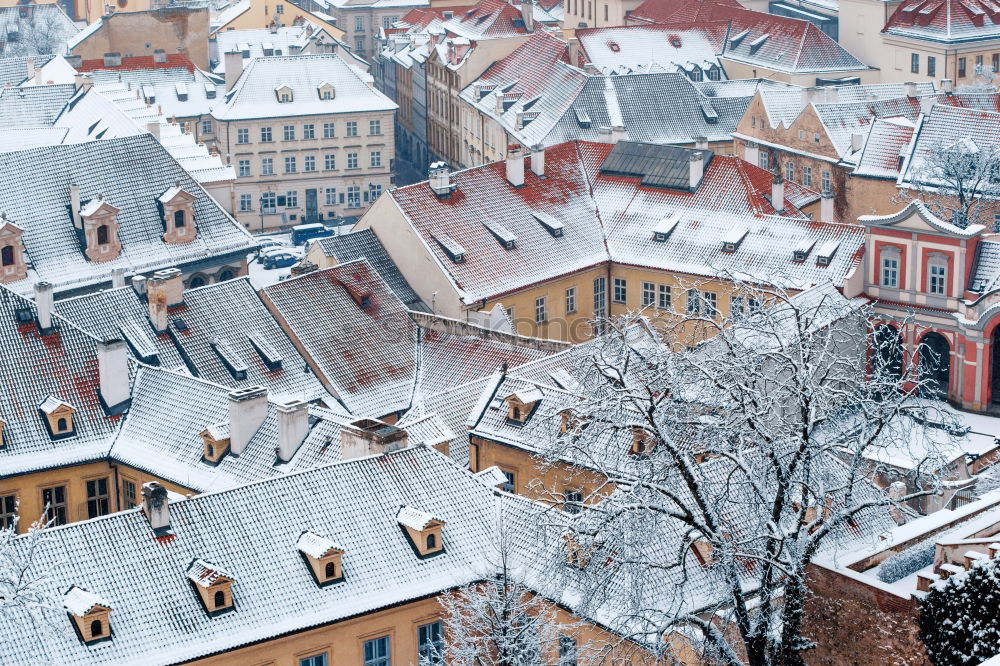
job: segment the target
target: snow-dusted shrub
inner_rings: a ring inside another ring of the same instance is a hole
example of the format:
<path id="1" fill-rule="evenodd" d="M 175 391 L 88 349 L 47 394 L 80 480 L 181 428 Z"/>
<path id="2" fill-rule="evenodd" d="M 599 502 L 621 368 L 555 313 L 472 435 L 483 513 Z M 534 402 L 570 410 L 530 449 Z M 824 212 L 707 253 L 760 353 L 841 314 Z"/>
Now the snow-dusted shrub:
<path id="1" fill-rule="evenodd" d="M 935 552 L 935 539 L 929 539 L 909 548 L 902 552 L 892 556 L 881 563 L 876 573 L 877 578 L 881 581 L 887 583 L 894 583 L 910 575 L 923 568 L 933 564 Z"/>
<path id="2" fill-rule="evenodd" d="M 994 656 L 1000 648 L 1000 561 L 984 559 L 976 561 L 968 571 L 953 576 L 946 581 L 935 583 L 921 603 L 920 633 L 928 655 L 935 666 L 960 666 L 979 663 Z"/>

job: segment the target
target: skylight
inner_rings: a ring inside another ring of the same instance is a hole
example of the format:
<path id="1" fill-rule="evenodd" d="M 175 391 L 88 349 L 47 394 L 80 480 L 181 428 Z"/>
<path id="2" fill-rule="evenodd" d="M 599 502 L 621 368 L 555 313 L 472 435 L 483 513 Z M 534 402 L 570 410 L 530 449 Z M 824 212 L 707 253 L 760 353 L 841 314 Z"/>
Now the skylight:
<path id="1" fill-rule="evenodd" d="M 561 237 L 564 231 L 564 227 L 563 223 L 551 215 L 547 213 L 539 211 L 535 211 L 531 213 L 535 219 L 554 237 Z"/>
<path id="2" fill-rule="evenodd" d="M 500 223 L 493 221 L 484 221 L 484 225 L 501 244 L 504 248 L 509 250 L 515 248 L 517 237 L 508 229 Z"/>

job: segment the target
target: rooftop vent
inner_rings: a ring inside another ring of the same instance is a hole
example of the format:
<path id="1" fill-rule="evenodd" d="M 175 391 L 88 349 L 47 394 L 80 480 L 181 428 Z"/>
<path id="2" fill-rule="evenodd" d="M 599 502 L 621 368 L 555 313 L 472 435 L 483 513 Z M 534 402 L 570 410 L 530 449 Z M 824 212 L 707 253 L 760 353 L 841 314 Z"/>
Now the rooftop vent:
<path id="1" fill-rule="evenodd" d="M 737 250 L 748 232 L 747 229 L 739 227 L 732 227 L 723 239 L 722 248 L 723 252 L 731 253 Z"/>
<path id="2" fill-rule="evenodd" d="M 206 99 L 216 99 L 216 87 L 212 84 L 206 83 L 204 84 Z"/>
<path id="3" fill-rule="evenodd" d="M 178 101 L 187 101 L 188 97 L 188 90 L 186 84 L 183 82 L 179 82 L 175 84 L 175 90 Z"/>
<path id="4" fill-rule="evenodd" d="M 510 250 L 515 248 L 517 237 L 508 229 L 500 223 L 493 221 L 485 221 L 483 224 L 505 249 Z"/>
<path id="5" fill-rule="evenodd" d="M 564 232 L 564 227 L 563 223 L 551 215 L 547 213 L 539 211 L 533 211 L 532 215 L 549 233 L 552 237 L 562 237 Z"/>
<path id="6" fill-rule="evenodd" d="M 818 266 L 826 266 L 830 264 L 838 249 L 840 244 L 838 240 L 831 240 L 824 243 L 817 252 L 817 258 L 816 262 Z"/>
<path id="7" fill-rule="evenodd" d="M 435 239 L 454 264 L 460 264 L 464 262 L 466 258 L 466 251 L 458 242 L 451 238 L 448 234 L 443 233 L 436 236 Z"/>
<path id="8" fill-rule="evenodd" d="M 798 263 L 804 262 L 807 259 L 815 244 L 815 240 L 811 238 L 807 238 L 798 245 L 793 251 L 793 260 Z"/>
<path id="9" fill-rule="evenodd" d="M 654 228 L 653 233 L 654 241 L 661 242 L 665 242 L 673 232 L 680 220 L 678 214 L 670 214 L 659 221 Z"/>

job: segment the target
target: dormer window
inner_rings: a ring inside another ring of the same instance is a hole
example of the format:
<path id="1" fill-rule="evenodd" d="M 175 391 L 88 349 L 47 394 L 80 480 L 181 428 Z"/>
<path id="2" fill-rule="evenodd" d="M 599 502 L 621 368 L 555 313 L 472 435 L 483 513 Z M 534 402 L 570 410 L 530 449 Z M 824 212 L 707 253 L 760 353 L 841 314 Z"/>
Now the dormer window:
<path id="1" fill-rule="evenodd" d="M 121 211 L 99 197 L 87 202 L 79 211 L 82 221 L 86 247 L 85 254 L 90 261 L 99 262 L 111 261 L 119 256 L 122 247 L 118 239 L 118 233 L 117 214 Z"/>
<path id="2" fill-rule="evenodd" d="M 232 590 L 233 576 L 215 565 L 201 559 L 195 559 L 188 568 L 186 574 L 195 589 L 206 612 L 211 616 L 216 615 L 234 608 Z"/>
<path id="3" fill-rule="evenodd" d="M 519 426 L 524 425 L 535 410 L 540 402 L 543 396 L 540 390 L 534 387 L 527 390 L 516 392 L 508 396 L 505 400 L 507 407 L 507 423 L 511 425 L 515 425 Z"/>
<path id="4" fill-rule="evenodd" d="M 279 103 L 289 103 L 293 101 L 293 92 L 291 88 L 285 85 L 281 85 L 275 89 L 276 96 Z"/>
<path id="5" fill-rule="evenodd" d="M 77 410 L 67 403 L 53 396 L 48 396 L 38 407 L 46 423 L 52 438 L 57 439 L 71 436 L 75 434 L 75 428 L 74 417 Z"/>
<path id="6" fill-rule="evenodd" d="M 110 604 L 97 595 L 81 587 L 74 585 L 69 588 L 63 598 L 63 604 L 75 626 L 77 632 L 83 642 L 88 644 L 111 638 L 110 614 L 112 610 Z"/>
<path id="7" fill-rule="evenodd" d="M 793 250 L 793 260 L 797 263 L 802 263 L 807 259 L 816 241 L 812 239 L 808 239 L 803 242 Z"/>
<path id="8" fill-rule="evenodd" d="M 27 278 L 27 264 L 25 258 L 25 252 L 22 240 L 23 236 L 23 230 L 0 214 L 0 283 L 7 283 L 19 281 Z"/>
<path id="9" fill-rule="evenodd" d="M 0 417 L 0 449 L 5 448 L 6 442 L 4 433 L 7 423 L 7 422 Z"/>
<path id="10" fill-rule="evenodd" d="M 442 531 L 445 521 L 429 513 L 407 505 L 401 507 L 397 513 L 397 521 L 409 539 L 410 543 L 419 558 L 424 558 L 438 555 L 444 552 L 444 545 L 442 539 Z"/>
<path id="11" fill-rule="evenodd" d="M 163 238 L 164 242 L 176 245 L 188 243 L 196 239 L 197 232 L 194 222 L 194 205 L 196 197 L 192 194 L 182 189 L 178 183 L 164 192 L 158 199 L 163 211 L 163 219 L 164 231 Z"/>
<path id="12" fill-rule="evenodd" d="M 300 536 L 297 543 L 297 548 L 308 565 L 315 580 L 320 587 L 343 581 L 344 577 L 342 559 L 345 552 L 344 548 L 327 538 L 310 531 L 305 531 Z"/>
<path id="13" fill-rule="evenodd" d="M 643 457 L 648 456 L 652 451 L 655 446 L 656 441 L 655 436 L 642 426 L 632 426 L 631 431 L 631 443 L 629 452 L 633 455 Z"/>
<path id="14" fill-rule="evenodd" d="M 216 466 L 228 452 L 230 448 L 230 424 L 225 422 L 209 426 L 199 433 L 203 441 L 203 460 L 208 463 Z"/>
<path id="15" fill-rule="evenodd" d="M 661 219 L 654 228 L 654 241 L 661 242 L 665 242 L 672 233 L 679 222 L 680 218 L 676 215 L 670 215 Z"/>
<path id="16" fill-rule="evenodd" d="M 335 99 L 336 93 L 335 88 L 332 84 L 324 82 L 318 86 L 318 92 L 320 100 L 331 100 Z"/>

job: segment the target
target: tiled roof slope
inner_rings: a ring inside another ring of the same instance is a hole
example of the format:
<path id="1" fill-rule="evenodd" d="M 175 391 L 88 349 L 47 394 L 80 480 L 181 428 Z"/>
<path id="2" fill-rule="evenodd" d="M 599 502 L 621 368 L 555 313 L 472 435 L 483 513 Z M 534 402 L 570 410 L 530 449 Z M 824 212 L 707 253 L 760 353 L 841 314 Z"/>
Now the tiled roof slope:
<path id="1" fill-rule="evenodd" d="M 44 147 L 0 154 L 0 181 L 8 185 L 0 190 L 0 207 L 11 221 L 24 229 L 24 244 L 33 269 L 28 279 L 8 285 L 20 293 L 29 292 L 32 281 L 45 280 L 54 284 L 56 292 L 87 288 L 108 281 L 113 268 L 121 267 L 133 273 L 146 273 L 163 268 L 194 265 L 219 256 L 242 257 L 254 247 L 253 239 L 190 176 L 149 133 L 116 139 Z M 86 260 L 69 213 L 71 184 L 79 185 L 83 203 L 100 195 L 120 209 L 117 219 L 122 251 L 118 258 L 101 264 Z M 176 183 L 195 196 L 194 207 L 198 238 L 186 245 L 171 245 L 163 242 L 163 222 L 157 198 Z"/>
<path id="2" fill-rule="evenodd" d="M 579 41 L 581 49 L 580 56 L 574 65 L 581 67 L 586 63 L 590 63 L 603 73 L 628 73 L 648 70 L 653 63 L 660 65 L 667 71 L 676 71 L 693 63 L 704 70 L 713 65 L 722 68 L 716 55 L 721 53 L 728 25 L 724 20 L 700 25 L 650 25 L 618 26 L 575 30 L 575 36 Z"/>
<path id="3" fill-rule="evenodd" d="M 529 34 L 524 25 L 520 9 L 503 0 L 482 0 L 463 13 L 456 13 L 451 20 L 445 20 L 442 26 L 449 34 L 474 40 L 495 39 Z"/>
<path id="4" fill-rule="evenodd" d="M 74 85 L 61 84 L 49 86 L 15 87 L 0 88 L 0 128 L 19 128 L 35 126 L 43 127 L 53 125 L 68 101 L 76 92 Z"/>
<path id="5" fill-rule="evenodd" d="M 885 33 L 938 42 L 953 43 L 1000 38 L 1000 10 L 992 0 L 906 0 L 900 4 L 889 18 L 883 29 Z"/>
<path id="6" fill-rule="evenodd" d="M 914 123 L 904 117 L 886 118 L 877 118 L 872 122 L 863 147 L 861 155 L 857 159 L 857 166 L 853 172 L 855 176 L 896 179 L 899 174 L 900 160 L 913 135 Z"/>
<path id="7" fill-rule="evenodd" d="M 167 69 L 183 68 L 192 74 L 197 68 L 186 54 L 171 53 L 165 55 L 165 59 L 161 62 L 157 62 L 155 56 L 132 56 L 122 57 L 120 65 L 106 65 L 104 59 L 91 59 L 82 61 L 77 70 L 85 73 L 101 71 L 107 71 L 124 72 L 132 70 Z"/>
<path id="8" fill-rule="evenodd" d="M 4 447 L 0 447 L 0 477 L 103 458 L 107 451 L 109 438 L 119 417 L 107 416 L 100 404 L 97 352 L 97 340 L 56 315 L 53 332 L 41 335 L 35 323 L 36 310 L 32 301 L 23 298 L 0 286 L 0 418 L 6 422 L 3 434 Z M 73 422 L 75 435 L 53 440 L 38 407 L 49 396 L 64 401 L 76 410 Z M 16 312 L 22 309 L 29 311 L 32 321 L 20 324 Z"/>
<path id="9" fill-rule="evenodd" d="M 221 423 L 229 426 L 228 396 L 230 388 L 178 373 L 141 366 L 135 377 L 132 403 L 110 450 L 111 459 L 150 473 L 194 491 L 203 492 L 228 488 L 290 472 L 339 461 L 341 455 L 340 426 L 351 417 L 337 418 L 329 410 L 314 409 L 308 434 L 290 461 L 284 464 L 275 456 L 278 429 L 275 402 L 269 402 L 267 416 L 241 454 L 227 453 L 217 464 L 211 465 L 203 460 L 203 443 L 200 433 L 209 426 Z"/>
<path id="10" fill-rule="evenodd" d="M 346 263 L 364 258 L 381 277 L 400 301 L 410 310 L 430 311 L 409 284 L 372 230 L 366 229 L 342 235 L 316 239 L 327 256 L 333 257 L 340 263 Z"/>
<path id="11" fill-rule="evenodd" d="M 107 85 L 125 86 L 136 97 L 136 90 L 141 91 L 141 97 L 137 98 L 141 103 L 150 105 L 165 117 L 196 117 L 208 114 L 214 106 L 221 104 L 225 88 L 221 82 L 193 66 L 190 61 L 171 64 L 152 63 L 148 66 L 128 62 L 132 58 L 124 58 L 122 68 L 95 67 L 92 71 L 94 85 L 100 90 Z"/>
<path id="12" fill-rule="evenodd" d="M 974 266 L 969 281 L 969 289 L 981 294 L 988 294 L 1000 289 L 1000 240 L 986 240 L 977 244 L 977 252 Z"/>
<path id="13" fill-rule="evenodd" d="M 18 86 L 27 79 L 33 76 L 33 72 L 28 72 L 28 59 L 32 59 L 36 67 L 42 67 L 53 59 L 54 55 L 41 55 L 39 56 L 29 56 L 7 57 L 0 58 L 0 88 L 7 85 Z"/>
<path id="14" fill-rule="evenodd" d="M 392 111 L 398 106 L 383 94 L 367 84 L 371 76 L 349 65 L 336 54 L 319 54 L 261 58 L 251 60 L 230 92 L 226 94 L 224 104 L 216 105 L 212 115 L 221 120 L 231 120 L 374 111 Z M 288 103 L 279 102 L 275 91 L 283 85 L 292 89 L 293 101 Z M 326 100 L 320 98 L 318 90 L 323 83 L 330 83 L 335 89 L 334 99 Z"/>
<path id="15" fill-rule="evenodd" d="M 901 184 L 927 177 L 927 159 L 933 152 L 954 145 L 957 141 L 971 142 L 977 146 L 987 147 L 1000 145 L 1000 113 L 945 105 L 936 104 L 930 110 L 917 129 L 913 143 L 899 180 Z"/>
<path id="16" fill-rule="evenodd" d="M 225 53 L 235 50 L 242 50 L 244 46 L 252 58 L 265 57 L 265 48 L 274 51 L 269 57 L 298 54 L 312 42 L 334 45 L 338 41 L 328 32 L 309 21 L 304 21 L 300 24 L 281 26 L 273 30 L 269 28 L 236 30 L 224 30 L 216 33 L 215 37 L 218 56 L 218 62 L 212 71 L 217 74 L 225 74 Z"/>
<path id="17" fill-rule="evenodd" d="M 805 107 L 812 103 L 821 103 L 842 104 L 875 101 L 907 97 L 906 84 L 899 84 L 875 84 L 840 86 L 821 89 L 817 91 L 797 88 L 764 88 L 760 90 L 761 98 L 767 112 L 770 125 L 776 128 L 781 122 L 787 127 L 793 122 Z M 917 83 L 917 96 L 933 95 L 935 91 L 934 82 Z"/>
<path id="18" fill-rule="evenodd" d="M 113 639 L 90 645 L 80 642 L 64 614 L 57 619 L 58 629 L 42 638 L 9 614 L 0 615 L 0 663 L 120 664 L 141 662 L 150 666 L 181 662 L 420 598 L 479 578 L 496 542 L 494 491 L 435 451 L 420 447 L 377 457 L 359 459 L 169 504 L 174 539 L 157 541 L 140 509 L 53 529 L 51 540 L 43 541 L 35 562 L 59 561 L 44 589 L 56 596 L 74 583 L 102 597 L 112 606 Z M 211 617 L 205 611 L 184 572 L 199 557 L 231 572 L 236 610 Z M 318 586 L 296 545 L 303 531 L 310 531 L 343 545 L 344 582 L 328 587 Z M 406 504 L 444 519 L 444 556 L 417 558 L 406 535 L 396 524 L 396 513 Z"/>
<path id="19" fill-rule="evenodd" d="M 684 269 L 699 275 L 715 275 L 715 266 L 706 259 L 721 253 L 721 233 L 732 226 L 733 215 L 752 220 L 775 212 L 769 201 L 771 175 L 736 158 L 713 157 L 696 192 L 641 186 L 638 177 L 603 174 L 600 168 L 612 145 L 579 141 L 560 144 L 546 151 L 546 179 L 540 179 L 525 168 L 525 186 L 516 189 L 506 181 L 503 161 L 452 174 L 458 188 L 447 198 L 438 198 L 425 183 L 400 188 L 390 193 L 469 304 L 604 262 L 610 258 L 631 263 L 643 263 L 641 255 L 646 254 L 663 269 L 676 268 L 665 259 L 678 260 L 672 252 L 653 260 L 664 244 L 652 243 L 652 229 L 660 219 L 675 213 L 687 219 L 713 220 L 713 234 L 689 230 L 684 238 L 690 252 L 683 262 Z M 750 269 L 769 261 L 768 276 L 780 265 L 793 273 L 791 245 L 761 242 L 753 255 L 735 252 L 724 261 L 732 268 Z M 785 234 L 814 235 L 827 227 L 775 219 L 757 226 L 782 225 Z M 482 223 L 492 220 L 501 223 L 517 237 L 515 249 L 505 249 Z M 448 236 L 466 250 L 465 262 L 454 264 L 438 239 Z M 533 214 L 549 215 L 564 225 L 563 236 L 553 237 Z M 839 284 L 849 264 L 838 264 L 823 272 Z M 788 214 L 800 215 L 785 195 Z M 807 271 L 797 276 L 809 282 Z M 632 238 L 644 245 L 634 247 Z"/>
<path id="20" fill-rule="evenodd" d="M 715 7 L 729 7 L 739 9 L 743 7 L 735 0 L 646 0 L 629 14 L 629 21 L 643 23 L 690 22 L 698 22 L 708 19 L 711 12 Z"/>
<path id="21" fill-rule="evenodd" d="M 66 42 L 80 31 L 58 3 L 32 4 L 26 6 L 18 4 L 18 6 L 0 7 L 0 34 L 5 36 L 4 44 L 0 52 L 4 57 L 14 57 L 55 54 L 67 54 Z M 17 40 L 6 37 L 16 32 Z"/>
<path id="22" fill-rule="evenodd" d="M 101 337 L 124 337 L 129 340 L 132 330 L 141 331 L 156 346 L 158 366 L 170 369 L 181 368 L 197 377 L 229 387 L 266 386 L 273 394 L 309 400 L 329 396 L 315 376 L 308 371 L 306 362 L 263 304 L 246 277 L 184 291 L 184 304 L 169 309 L 171 323 L 167 333 L 156 335 L 150 325 L 147 306 L 131 287 L 104 291 L 58 302 L 55 309 L 85 330 Z M 219 344 L 236 355 L 245 376 L 241 378 L 221 357 Z M 276 354 L 280 359 L 280 366 L 265 360 L 265 355 Z M 257 345 L 268 348 L 262 352 Z"/>

